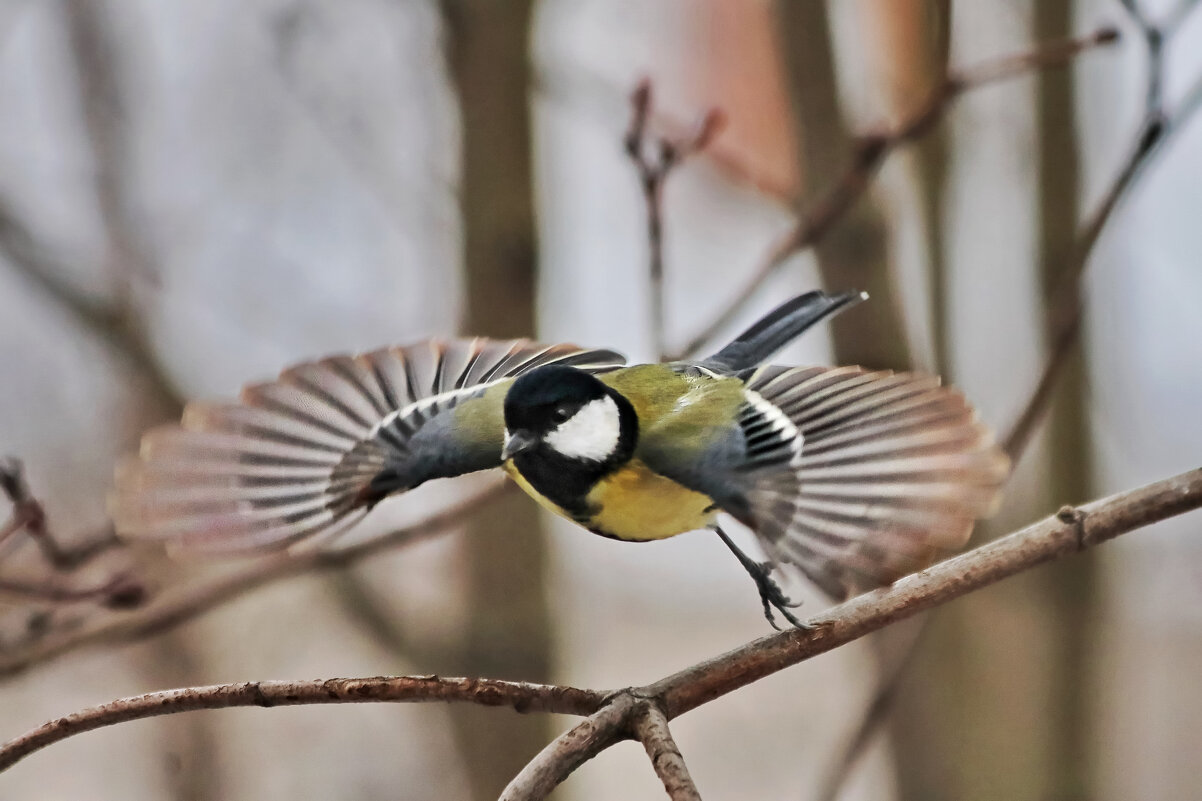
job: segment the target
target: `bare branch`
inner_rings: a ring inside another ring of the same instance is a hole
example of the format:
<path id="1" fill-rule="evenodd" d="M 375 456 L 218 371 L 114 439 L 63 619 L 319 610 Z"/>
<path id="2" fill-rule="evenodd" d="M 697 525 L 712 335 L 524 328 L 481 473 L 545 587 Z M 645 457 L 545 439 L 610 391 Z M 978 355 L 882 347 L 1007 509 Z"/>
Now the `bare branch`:
<path id="1" fill-rule="evenodd" d="M 0 771 L 5 770 L 29 754 L 68 737 L 123 722 L 187 711 L 255 706 L 265 707 L 344 703 L 387 702 L 463 702 L 489 706 L 508 706 L 520 712 L 551 712 L 571 714 L 587 714 L 597 709 L 604 701 L 602 693 L 565 687 L 486 679 L 446 678 L 435 676 L 405 676 L 399 677 L 350 678 L 306 681 L 263 681 L 168 690 L 120 699 L 51 721 L 0 746 Z"/>
<path id="2" fill-rule="evenodd" d="M 1078 341 L 1082 318 L 1081 295 L 1081 279 L 1094 248 L 1117 207 L 1156 153 L 1162 151 L 1167 131 L 1179 129 L 1185 120 L 1176 118 L 1165 121 L 1158 110 L 1144 121 L 1128 156 L 1094 212 L 1083 224 L 1073 244 L 1072 252 L 1064 256 L 1067 262 L 1057 299 L 1048 310 L 1048 330 L 1052 332 L 1048 355 L 1034 390 L 1010 429 L 1002 438 L 1003 447 L 1014 463 L 1021 457 L 1050 404 L 1061 367 Z M 1178 116 L 1192 113 L 1195 109 L 1187 106 Z"/>
<path id="3" fill-rule="evenodd" d="M 648 704 L 656 704 L 669 720 L 755 681 L 901 620 L 1033 567 L 1090 548 L 1129 531 L 1202 507 L 1202 467 L 1188 472 L 1076 508 L 1068 507 L 1037 523 L 903 579 L 888 587 L 853 598 L 807 621 L 808 628 L 768 636 L 688 668 L 649 685 L 610 694 L 572 688 L 481 680 L 416 677 L 332 680 L 328 682 L 268 682 L 175 690 L 117 701 L 56 720 L 0 746 L 0 771 L 33 751 L 77 733 L 128 720 L 180 711 L 241 706 L 379 701 L 465 701 L 510 706 L 521 711 L 549 711 L 590 716 L 550 744 L 506 787 L 502 800 L 542 799 L 577 767 L 617 740 L 627 738 Z"/>
<path id="4" fill-rule="evenodd" d="M 49 582 L 32 582 L 0 578 L 0 595 L 10 595 L 22 598 L 58 603 L 85 601 L 98 601 L 111 608 L 125 608 L 129 606 L 136 606 L 145 595 L 141 585 L 126 577 L 119 576 L 110 580 L 99 586 L 80 589 Z"/>
<path id="5" fill-rule="evenodd" d="M 906 119 L 891 129 L 860 136 L 845 175 L 827 193 L 811 204 L 790 229 L 771 246 L 761 265 L 728 305 L 673 358 L 693 354 L 734 319 L 762 285 L 794 255 L 812 246 L 824 237 L 853 204 L 863 195 L 886 158 L 900 146 L 918 139 L 938 123 L 954 101 L 969 91 L 1039 69 L 1066 65 L 1079 53 L 1117 41 L 1118 35 L 1114 28 L 1105 28 L 1083 37 L 1048 43 L 1027 52 L 1003 57 L 949 73 L 944 83 Z"/>
<path id="6" fill-rule="evenodd" d="M 620 739 L 631 718 L 638 708 L 639 702 L 629 691 L 612 696 L 604 706 L 551 742 L 523 768 L 502 792 L 498 801 L 542 801 L 576 769 Z"/>
<path id="7" fill-rule="evenodd" d="M 678 747 L 671 733 L 666 715 L 655 703 L 646 703 L 633 721 L 634 734 L 642 742 L 653 767 L 663 783 L 671 801 L 701 801 L 701 796 L 693 781 Z"/>
<path id="8" fill-rule="evenodd" d="M 624 148 L 637 170 L 646 205 L 649 251 L 649 277 L 655 354 L 662 358 L 666 352 L 663 235 L 663 189 L 669 175 L 684 159 L 706 147 L 723 125 L 724 119 L 717 109 L 707 111 L 689 135 L 678 138 L 657 137 L 651 143 L 648 127 L 652 109 L 652 89 L 650 81 L 643 79 L 631 94 L 631 121 L 624 139 Z"/>
<path id="9" fill-rule="evenodd" d="M 1042 521 L 898 581 L 890 587 L 858 596 L 808 621 L 809 631 L 794 631 L 763 638 L 734 651 L 689 668 L 648 687 L 648 694 L 663 698 L 670 719 L 783 668 L 832 649 L 878 629 L 1035 566 L 1084 550 L 1124 533 L 1202 506 L 1202 467 L 1170 478 L 1076 508 L 1068 507 Z"/>
<path id="10" fill-rule="evenodd" d="M 608 128 L 624 106 L 629 106 L 629 92 L 615 87 L 611 81 L 587 70 L 578 64 L 557 64 L 553 70 L 540 69 L 537 64 L 533 90 L 540 99 L 588 118 L 594 123 Z M 719 139 L 706 144 L 703 154 L 705 163 L 726 181 L 734 185 L 746 188 L 791 208 L 797 203 L 794 188 L 777 175 L 749 163 L 737 146 L 727 145 Z M 681 116 L 661 107 L 649 108 L 648 128 L 665 132 L 666 137 L 673 140 L 686 139 L 696 133 L 696 121 L 685 122 Z"/>

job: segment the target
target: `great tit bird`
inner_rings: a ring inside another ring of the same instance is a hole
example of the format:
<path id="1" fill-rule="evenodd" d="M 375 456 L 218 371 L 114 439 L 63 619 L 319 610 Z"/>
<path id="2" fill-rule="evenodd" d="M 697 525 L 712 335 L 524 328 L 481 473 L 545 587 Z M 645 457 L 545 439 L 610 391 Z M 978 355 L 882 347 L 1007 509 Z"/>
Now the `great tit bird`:
<path id="1" fill-rule="evenodd" d="M 246 387 L 237 403 L 191 403 L 179 423 L 146 434 L 138 457 L 119 470 L 112 505 L 114 523 L 122 535 L 166 537 L 206 549 L 264 549 L 346 529 L 384 498 L 432 480 L 498 467 L 545 507 L 600 535 L 627 541 L 652 541 L 699 529 L 715 529 L 755 580 L 770 623 L 773 608 L 800 626 L 769 572 L 774 563 L 791 563 L 834 599 L 890 582 L 965 544 L 975 519 L 990 513 L 1008 469 L 1008 461 L 961 394 L 928 375 L 872 371 L 857 367 L 788 367 L 762 364 L 812 325 L 861 301 L 865 294 L 814 291 L 782 304 L 708 359 L 630 366 L 614 351 L 516 341 L 438 340 L 301 364 L 284 371 L 276 381 Z M 742 553 L 718 525 L 723 511 L 752 529 L 772 561 L 760 565 Z"/>

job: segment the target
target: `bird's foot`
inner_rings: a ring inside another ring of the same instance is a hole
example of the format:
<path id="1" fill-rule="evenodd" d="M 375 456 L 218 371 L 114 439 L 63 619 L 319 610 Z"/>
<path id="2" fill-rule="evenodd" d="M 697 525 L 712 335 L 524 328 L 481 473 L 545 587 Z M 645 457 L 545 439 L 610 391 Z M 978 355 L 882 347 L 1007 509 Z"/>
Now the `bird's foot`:
<path id="1" fill-rule="evenodd" d="M 770 562 L 754 563 L 754 568 L 749 566 L 748 571 L 755 582 L 763 605 L 764 615 L 772 627 L 778 631 L 782 631 L 773 614 L 774 609 L 794 627 L 803 630 L 811 628 L 799 620 L 790 610 L 801 606 L 801 602 L 790 599 L 772 577 L 771 572 L 774 565 Z"/>

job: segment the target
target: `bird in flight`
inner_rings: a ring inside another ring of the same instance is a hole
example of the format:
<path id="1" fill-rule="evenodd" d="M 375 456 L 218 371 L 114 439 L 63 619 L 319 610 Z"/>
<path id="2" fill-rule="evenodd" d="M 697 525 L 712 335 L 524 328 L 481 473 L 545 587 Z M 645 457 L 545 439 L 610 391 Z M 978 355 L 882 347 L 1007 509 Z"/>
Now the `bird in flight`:
<path id="1" fill-rule="evenodd" d="M 780 305 L 709 358 L 630 366 L 613 350 L 483 339 L 436 340 L 299 364 L 282 372 L 276 381 L 246 386 L 237 402 L 191 402 L 179 422 L 147 432 L 138 455 L 119 467 L 110 510 L 122 536 L 165 538 L 206 550 L 272 549 L 348 529 L 383 499 L 437 479 L 499 467 L 543 506 L 600 535 L 623 541 L 649 541 L 705 528 L 716 531 L 756 582 L 766 616 L 774 626 L 773 610 L 802 628 L 770 572 L 775 565 L 792 564 L 836 601 L 912 573 L 965 543 L 975 520 L 991 512 L 1008 471 L 1008 460 L 962 395 L 933 376 L 842 367 L 789 367 L 766 363 L 776 352 L 819 321 L 859 303 L 866 294 L 813 291 Z M 770 560 L 762 564 L 745 555 L 723 530 L 718 514 L 726 513 L 752 529 Z"/>

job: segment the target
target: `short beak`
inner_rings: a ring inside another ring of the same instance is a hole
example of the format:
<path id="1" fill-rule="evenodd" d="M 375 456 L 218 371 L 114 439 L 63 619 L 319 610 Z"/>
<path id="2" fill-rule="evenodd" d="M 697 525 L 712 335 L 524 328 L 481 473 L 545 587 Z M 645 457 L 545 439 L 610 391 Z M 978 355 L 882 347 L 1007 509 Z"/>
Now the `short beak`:
<path id="1" fill-rule="evenodd" d="M 512 433 L 507 433 L 502 452 L 502 461 L 508 461 L 518 454 L 534 446 L 537 442 L 536 437 L 527 431 L 518 430 Z"/>

